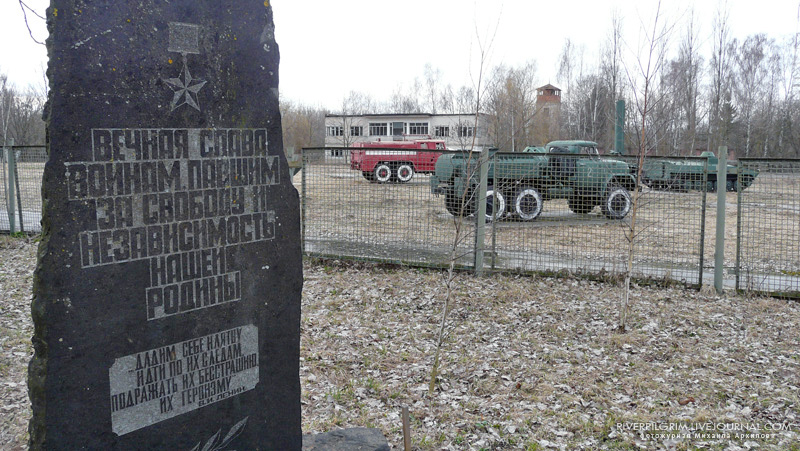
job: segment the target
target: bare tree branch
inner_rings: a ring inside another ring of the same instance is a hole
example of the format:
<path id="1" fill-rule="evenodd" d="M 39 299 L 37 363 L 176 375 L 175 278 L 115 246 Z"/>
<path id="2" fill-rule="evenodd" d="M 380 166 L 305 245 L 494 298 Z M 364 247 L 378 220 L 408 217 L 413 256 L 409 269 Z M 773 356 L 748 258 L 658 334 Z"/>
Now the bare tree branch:
<path id="1" fill-rule="evenodd" d="M 32 40 L 36 43 L 42 45 L 46 44 L 40 41 L 35 38 L 29 24 L 26 9 L 32 13 L 36 16 L 43 20 L 46 20 L 43 16 L 39 14 L 31 8 L 21 0 L 18 0 L 20 6 L 23 13 L 24 20 L 30 36 Z"/>

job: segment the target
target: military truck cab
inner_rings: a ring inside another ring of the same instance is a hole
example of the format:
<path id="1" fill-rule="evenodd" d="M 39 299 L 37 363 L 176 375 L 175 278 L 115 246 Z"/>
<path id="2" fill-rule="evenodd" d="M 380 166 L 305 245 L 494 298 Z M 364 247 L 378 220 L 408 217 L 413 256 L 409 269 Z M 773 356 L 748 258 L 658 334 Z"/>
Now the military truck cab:
<path id="1" fill-rule="evenodd" d="M 595 157 L 599 157 L 599 154 L 596 143 L 588 141 L 555 141 L 547 144 L 544 152 L 550 154 L 548 165 L 548 174 L 556 180 L 563 181 L 568 180 L 576 175 L 577 167 L 585 163 L 580 161 L 573 155 L 583 155 Z"/>

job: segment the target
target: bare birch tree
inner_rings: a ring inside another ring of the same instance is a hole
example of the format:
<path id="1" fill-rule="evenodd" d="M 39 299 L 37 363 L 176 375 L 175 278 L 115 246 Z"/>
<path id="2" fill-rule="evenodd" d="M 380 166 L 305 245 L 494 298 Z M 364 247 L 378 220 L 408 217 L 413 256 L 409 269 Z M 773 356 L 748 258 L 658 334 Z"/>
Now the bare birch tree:
<path id="1" fill-rule="evenodd" d="M 728 137 L 728 131 L 725 125 L 725 109 L 726 97 L 730 96 L 730 51 L 731 45 L 729 23 L 728 25 L 729 12 L 726 4 L 719 7 L 713 21 L 712 45 L 713 49 L 710 62 L 711 78 L 710 107 L 709 127 L 710 135 L 707 150 L 714 150 L 727 141 Z"/>
<path id="2" fill-rule="evenodd" d="M 533 121 L 537 112 L 536 105 L 536 63 L 532 60 L 518 67 L 509 67 L 504 65 L 496 66 L 487 81 L 486 98 L 483 107 L 491 118 L 492 125 L 490 135 L 491 139 L 502 151 L 517 151 L 534 142 L 534 134 Z"/>
<path id="3" fill-rule="evenodd" d="M 651 25 L 641 24 L 647 36 L 640 44 L 633 67 L 626 70 L 637 110 L 638 122 L 640 127 L 636 168 L 636 186 L 634 190 L 629 224 L 626 229 L 627 253 L 627 264 L 624 279 L 623 293 L 619 311 L 619 328 L 623 333 L 627 328 L 629 311 L 631 302 L 630 296 L 632 273 L 638 235 L 641 231 L 637 227 L 637 218 L 641 204 L 641 178 L 646 156 L 652 145 L 653 134 L 649 129 L 652 111 L 657 108 L 660 99 L 654 95 L 656 91 L 655 86 L 664 64 L 672 27 L 662 23 L 661 1 L 658 1 Z"/>
<path id="4" fill-rule="evenodd" d="M 596 105 L 595 110 L 603 114 L 602 124 L 594 124 L 592 128 L 605 127 L 598 131 L 592 139 L 607 149 L 614 148 L 616 102 L 623 98 L 624 85 L 622 77 L 623 24 L 621 15 L 617 9 L 612 13 L 611 22 L 611 28 L 600 52 L 599 82 L 603 88 L 594 91 L 598 94 L 603 94 L 601 98 L 596 99 L 603 105 Z M 624 149 L 617 150 L 624 153 Z"/>
<path id="5" fill-rule="evenodd" d="M 456 264 L 461 257 L 461 246 L 465 239 L 462 220 L 465 215 L 467 206 L 474 200 L 470 197 L 477 194 L 466 189 L 460 194 L 459 209 L 459 214 L 453 216 L 454 226 L 454 232 L 453 241 L 450 248 L 449 263 L 444 278 L 445 291 L 439 326 L 437 334 L 428 390 L 430 397 L 434 393 L 439 372 L 442 347 L 449 336 L 448 325 L 449 315 L 455 301 L 454 296 L 456 273 Z M 484 82 L 483 78 L 490 58 L 492 46 L 499 26 L 499 17 L 498 22 L 487 41 L 483 40 L 476 23 L 475 27 L 477 46 L 477 73 L 471 73 L 474 86 L 473 108 L 474 114 L 472 141 L 466 154 L 468 161 L 473 161 L 476 139 L 479 132 L 479 118 L 481 113 L 484 90 Z M 472 178 L 478 169 L 478 165 L 468 165 L 472 173 L 467 175 L 468 180 Z M 466 100 L 469 89 L 464 89 L 463 93 Z M 489 152 L 485 148 L 482 152 Z"/>
<path id="6" fill-rule="evenodd" d="M 738 110 L 744 123 L 744 157 L 750 157 L 755 109 L 763 91 L 763 82 L 767 77 L 767 50 L 770 44 L 765 34 L 757 34 L 746 38 L 738 48 L 733 56 L 736 72 L 734 88 L 734 93 Z"/>
<path id="7" fill-rule="evenodd" d="M 42 116 L 45 100 L 45 95 L 42 89 L 37 90 L 33 85 L 22 92 L 9 83 L 5 74 L 0 74 L 0 143 L 5 143 L 13 137 L 16 145 L 42 145 L 45 141 L 45 126 Z"/>

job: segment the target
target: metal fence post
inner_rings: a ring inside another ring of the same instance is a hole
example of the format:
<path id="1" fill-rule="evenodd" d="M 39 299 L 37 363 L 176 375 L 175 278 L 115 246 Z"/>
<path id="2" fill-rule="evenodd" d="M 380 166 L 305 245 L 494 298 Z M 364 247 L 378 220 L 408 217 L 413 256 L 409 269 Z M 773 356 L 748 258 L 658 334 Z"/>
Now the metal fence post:
<path id="1" fill-rule="evenodd" d="M 497 228 L 497 201 L 496 203 L 497 196 L 493 197 L 491 217 L 493 218 L 492 225 L 491 252 L 491 269 L 493 272 L 496 268 L 497 252 L 496 246 Z M 493 193 L 500 189 L 496 184 L 495 172 L 497 165 L 495 160 L 492 165 Z M 492 157 L 493 161 L 496 158 L 497 154 Z"/>
<path id="2" fill-rule="evenodd" d="M 17 160 L 16 159 L 17 155 L 15 153 L 14 179 L 16 186 L 17 207 L 18 207 L 17 211 L 19 212 L 19 226 L 20 232 L 25 233 L 23 209 L 21 195 L 22 197 L 22 192 L 20 186 L 18 168 L 16 164 Z M 22 150 L 20 150 L 19 156 L 23 155 L 22 154 Z"/>
<path id="3" fill-rule="evenodd" d="M 714 280 L 714 285 L 718 294 L 722 294 L 723 290 L 724 265 L 725 222 L 725 206 L 727 195 L 727 146 L 721 146 L 718 151 L 717 176 L 717 207 L 716 230 L 715 257 Z"/>
<path id="4" fill-rule="evenodd" d="M 742 214 L 742 199 L 741 176 L 743 172 L 743 166 L 741 161 L 739 160 L 737 170 L 737 180 L 736 184 L 737 192 L 737 219 L 736 248 L 735 271 L 735 284 L 736 290 L 741 290 L 740 281 L 741 257 Z"/>
<path id="5" fill-rule="evenodd" d="M 15 192 L 16 184 L 15 180 L 16 172 L 16 157 L 13 149 L 14 143 L 14 139 L 12 138 L 9 145 L 5 149 L 6 156 L 8 163 L 8 174 L 7 181 L 8 185 L 6 190 L 7 196 L 7 203 L 9 223 L 9 232 L 12 234 L 16 233 L 15 221 L 16 217 L 15 208 L 16 195 Z"/>
<path id="6" fill-rule="evenodd" d="M 484 262 L 484 251 L 486 212 L 486 200 L 488 176 L 488 162 L 489 152 L 486 148 L 480 152 L 478 167 L 479 179 L 478 190 L 476 199 L 477 203 L 476 216 L 475 249 L 474 271 L 478 275 L 482 274 Z"/>
<path id="7" fill-rule="evenodd" d="M 706 223 L 707 201 L 708 186 L 709 184 L 708 177 L 708 158 L 706 158 L 704 163 L 703 176 L 703 188 L 701 212 L 700 239 L 699 264 L 698 284 L 701 289 L 703 284 L 704 264 L 705 233 Z"/>

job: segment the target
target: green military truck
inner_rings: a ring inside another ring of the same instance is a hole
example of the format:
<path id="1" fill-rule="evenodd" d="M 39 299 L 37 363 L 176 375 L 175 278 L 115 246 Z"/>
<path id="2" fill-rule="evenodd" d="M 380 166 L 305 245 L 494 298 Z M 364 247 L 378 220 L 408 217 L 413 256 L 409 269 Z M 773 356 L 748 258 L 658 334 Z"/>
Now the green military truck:
<path id="1" fill-rule="evenodd" d="M 486 220 L 491 221 L 506 218 L 514 218 L 524 221 L 533 221 L 541 214 L 544 201 L 555 199 L 567 199 L 569 207 L 574 213 L 586 214 L 599 205 L 603 214 L 610 219 L 622 219 L 629 213 L 632 203 L 630 192 L 636 188 L 634 172 L 628 164 L 617 159 L 600 157 L 596 143 L 589 141 L 552 141 L 544 147 L 528 147 L 521 153 L 494 153 L 489 157 Z M 444 196 L 446 210 L 455 216 L 475 214 L 476 208 L 479 154 L 462 152 L 440 156 L 435 166 L 435 172 L 430 180 L 432 193 Z"/>
<path id="2" fill-rule="evenodd" d="M 664 191 L 686 191 L 693 190 L 713 192 L 717 191 L 717 169 L 718 159 L 713 152 L 707 151 L 700 154 L 707 159 L 707 164 L 700 160 L 678 161 L 662 159 L 647 159 L 643 167 L 641 182 L 653 189 Z M 740 175 L 738 166 L 733 164 L 727 164 L 727 178 L 725 184 L 726 191 L 732 192 L 747 189 L 758 175 L 758 171 L 747 168 L 743 168 Z"/>

